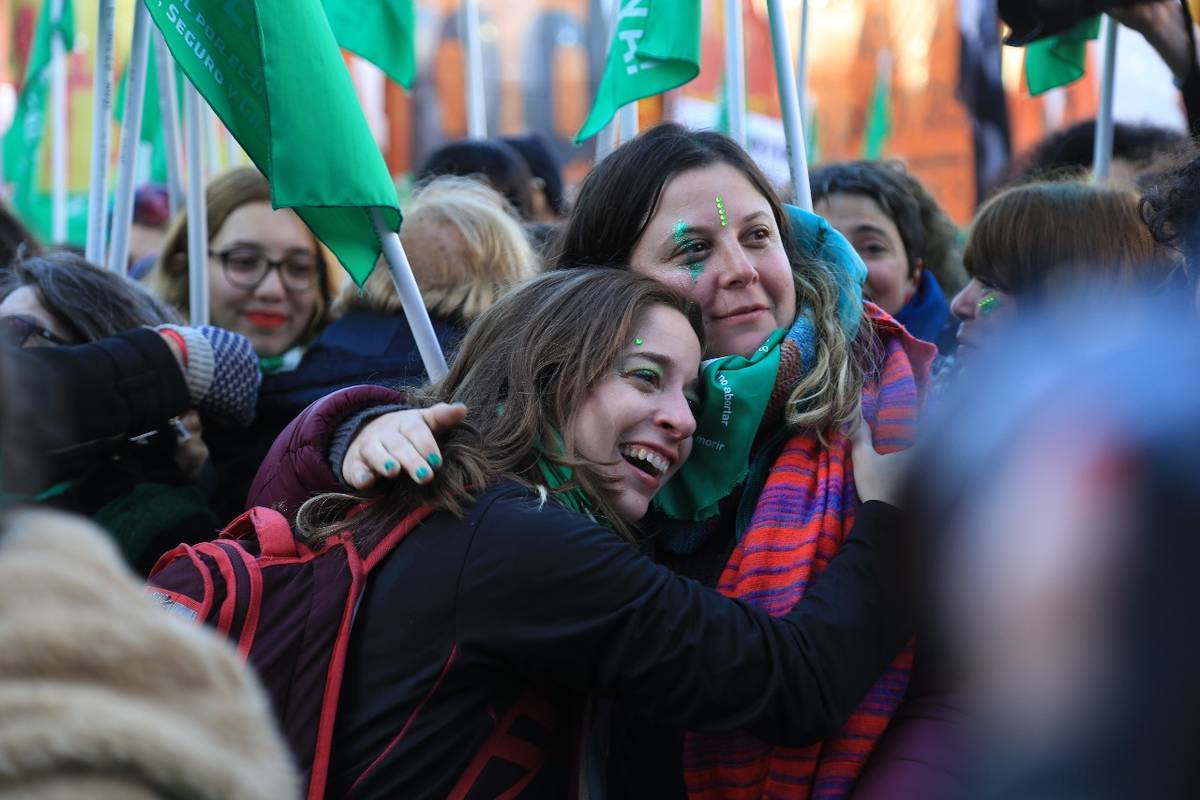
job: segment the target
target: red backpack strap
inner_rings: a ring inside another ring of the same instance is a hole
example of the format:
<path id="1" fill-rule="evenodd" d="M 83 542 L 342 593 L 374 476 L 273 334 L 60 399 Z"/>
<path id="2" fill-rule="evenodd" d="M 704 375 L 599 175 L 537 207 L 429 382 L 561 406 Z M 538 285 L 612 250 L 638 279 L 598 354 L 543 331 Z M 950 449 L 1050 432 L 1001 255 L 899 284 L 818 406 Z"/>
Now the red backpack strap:
<path id="1" fill-rule="evenodd" d="M 368 552 L 362 558 L 364 572 L 370 573 L 379 562 L 389 553 L 419 524 L 432 513 L 432 507 L 422 506 L 409 514 Z"/>
<path id="2" fill-rule="evenodd" d="M 244 512 L 232 521 L 220 534 L 219 539 L 245 539 L 253 537 L 259 542 L 260 554 L 265 557 L 287 558 L 299 556 L 301 545 L 296 540 L 291 527 L 286 517 L 276 510 L 264 507 L 254 507 Z"/>

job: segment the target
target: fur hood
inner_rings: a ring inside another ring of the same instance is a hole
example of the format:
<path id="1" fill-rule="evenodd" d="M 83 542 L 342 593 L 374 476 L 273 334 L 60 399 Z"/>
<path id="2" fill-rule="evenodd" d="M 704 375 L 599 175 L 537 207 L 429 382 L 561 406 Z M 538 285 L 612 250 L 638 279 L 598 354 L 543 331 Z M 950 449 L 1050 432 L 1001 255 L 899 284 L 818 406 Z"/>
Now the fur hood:
<path id="1" fill-rule="evenodd" d="M 122 563 L 109 538 L 88 522 L 59 513 L 17 512 L 0 521 L 0 798 L 187 798 L 197 800 L 284 800 L 298 796 L 298 781 L 286 747 L 274 727 L 266 696 L 233 650 L 214 635 L 157 607 Z"/>

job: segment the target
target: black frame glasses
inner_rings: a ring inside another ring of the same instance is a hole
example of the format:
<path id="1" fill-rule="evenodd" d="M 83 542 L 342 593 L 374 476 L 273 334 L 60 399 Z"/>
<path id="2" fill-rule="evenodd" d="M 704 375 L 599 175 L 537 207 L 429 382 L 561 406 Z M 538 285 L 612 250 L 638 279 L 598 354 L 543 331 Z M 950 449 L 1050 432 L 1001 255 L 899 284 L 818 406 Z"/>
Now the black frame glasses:
<path id="1" fill-rule="evenodd" d="M 25 347 L 29 339 L 36 336 L 49 345 L 64 346 L 73 344 L 43 326 L 40 322 L 30 317 L 21 315 L 0 316 L 0 336 L 7 345 L 15 347 Z"/>
<path id="2" fill-rule="evenodd" d="M 284 287 L 287 291 L 296 293 L 306 291 L 317 285 L 319 281 L 320 264 L 316 259 L 303 263 L 308 273 L 302 276 L 290 271 L 287 267 L 301 263 L 294 256 L 276 260 L 269 259 L 260 252 L 244 247 L 231 247 L 219 252 L 209 249 L 209 256 L 218 259 L 222 266 L 224 276 L 231 285 L 242 290 L 252 290 L 257 288 L 272 269 L 277 269 Z M 252 257 L 256 260 L 257 265 L 251 274 L 240 273 L 230 268 L 231 256 L 236 254 L 248 260 Z"/>

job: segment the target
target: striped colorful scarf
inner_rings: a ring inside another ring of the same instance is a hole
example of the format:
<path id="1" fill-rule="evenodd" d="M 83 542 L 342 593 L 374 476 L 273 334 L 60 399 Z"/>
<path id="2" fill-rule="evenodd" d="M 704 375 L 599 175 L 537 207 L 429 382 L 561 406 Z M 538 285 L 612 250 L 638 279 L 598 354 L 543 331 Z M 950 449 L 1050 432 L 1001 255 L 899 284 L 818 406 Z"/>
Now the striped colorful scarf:
<path id="1" fill-rule="evenodd" d="M 787 440 L 760 488 L 747 485 L 746 492 L 762 488 L 755 509 L 721 577 L 718 588 L 725 595 L 742 599 L 778 617 L 789 612 L 833 557 L 852 528 L 858 499 L 854 487 L 849 438 L 835 431 L 824 446 L 812 432 L 794 434 Z M 912 661 L 911 645 L 889 666 L 836 737 L 808 747 L 774 747 L 745 734 L 711 735 L 689 734 L 684 748 L 685 777 L 690 797 L 698 799 L 746 800 L 762 798 L 841 798 L 847 796 L 905 693 Z M 890 452 L 910 446 L 935 348 L 915 339 L 878 307 L 866 302 L 867 316 L 874 324 L 883 348 L 883 362 L 877 380 L 869 381 L 863 392 L 863 411 L 880 452 Z M 801 375 L 798 359 L 782 359 L 776 392 L 787 393 Z"/>

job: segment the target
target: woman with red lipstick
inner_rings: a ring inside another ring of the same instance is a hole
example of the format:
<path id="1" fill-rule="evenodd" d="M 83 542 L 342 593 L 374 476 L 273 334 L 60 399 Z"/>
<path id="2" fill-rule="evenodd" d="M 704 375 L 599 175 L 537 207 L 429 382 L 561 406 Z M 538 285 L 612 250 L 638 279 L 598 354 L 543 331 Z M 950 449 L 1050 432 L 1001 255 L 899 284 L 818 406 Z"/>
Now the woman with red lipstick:
<path id="1" fill-rule="evenodd" d="M 257 169 L 248 166 L 231 169 L 213 178 L 206 188 L 209 241 L 207 265 L 211 324 L 244 335 L 256 349 L 264 375 L 254 424 L 249 430 L 205 432 L 217 478 L 212 496 L 219 518 L 226 523 L 244 510 L 247 489 L 271 443 L 304 403 L 292 401 L 287 375 L 299 365 L 306 348 L 326 324 L 333 283 L 332 272 L 315 237 L 291 209 L 272 210 L 269 182 Z M 148 279 L 153 290 L 187 317 L 188 304 L 187 212 L 181 210 L 167 232 L 163 247 Z"/>
<path id="2" fill-rule="evenodd" d="M 748 729 L 775 742 L 800 743 L 820 740 L 910 634 L 906 591 L 889 566 L 901 553 L 894 509 L 868 503 L 858 530 L 806 599 L 780 617 L 726 598 L 653 562 L 635 547 L 634 528 L 661 487 L 678 473 L 691 450 L 702 332 L 697 312 L 683 297 L 656 281 L 617 270 L 570 270 L 537 277 L 498 301 L 471 326 L 445 380 L 412 396 L 422 402 L 460 402 L 469 410 L 469 421 L 445 435 L 441 447 L 445 460 L 433 481 L 395 483 L 373 499 L 342 493 L 315 497 L 299 511 L 297 529 L 310 542 L 347 528 L 368 547 L 418 507 L 433 509 L 370 575 L 352 629 L 329 765 L 328 797 L 569 797 L 584 787 L 602 786 L 607 736 L 607 705 L 590 698 L 613 698 L 638 707 L 648 720 L 712 730 Z M 863 588 L 847 600 L 847 586 Z"/>

